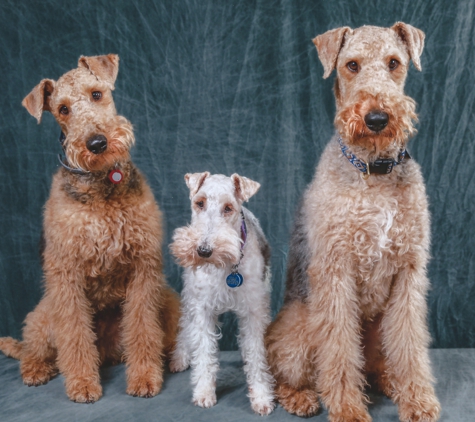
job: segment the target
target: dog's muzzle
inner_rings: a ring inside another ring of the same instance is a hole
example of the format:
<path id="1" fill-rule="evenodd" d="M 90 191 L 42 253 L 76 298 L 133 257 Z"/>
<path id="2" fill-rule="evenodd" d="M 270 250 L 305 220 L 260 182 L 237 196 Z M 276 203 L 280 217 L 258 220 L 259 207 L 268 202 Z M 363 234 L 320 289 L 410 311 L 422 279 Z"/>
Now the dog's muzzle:
<path id="1" fill-rule="evenodd" d="M 88 150 L 97 155 L 103 153 L 107 148 L 107 138 L 103 135 L 94 135 L 86 142 L 86 146 Z"/>
<path id="2" fill-rule="evenodd" d="M 365 115 L 364 119 L 366 125 L 371 131 L 375 132 L 379 132 L 385 128 L 388 124 L 389 118 L 388 114 L 382 111 L 378 110 L 376 111 L 372 111 Z"/>
<path id="3" fill-rule="evenodd" d="M 208 258 L 211 256 L 213 251 L 211 247 L 209 246 L 199 246 L 197 250 L 198 255 L 203 258 Z"/>

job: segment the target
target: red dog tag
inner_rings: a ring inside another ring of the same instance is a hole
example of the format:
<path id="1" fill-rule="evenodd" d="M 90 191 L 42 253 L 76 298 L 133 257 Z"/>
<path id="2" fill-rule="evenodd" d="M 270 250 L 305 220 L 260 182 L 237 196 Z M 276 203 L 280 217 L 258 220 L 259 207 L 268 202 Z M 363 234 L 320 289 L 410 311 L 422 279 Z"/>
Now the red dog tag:
<path id="1" fill-rule="evenodd" d="M 116 184 L 120 183 L 123 179 L 123 173 L 118 169 L 115 169 L 111 170 L 108 176 L 109 180 L 114 184 Z"/>

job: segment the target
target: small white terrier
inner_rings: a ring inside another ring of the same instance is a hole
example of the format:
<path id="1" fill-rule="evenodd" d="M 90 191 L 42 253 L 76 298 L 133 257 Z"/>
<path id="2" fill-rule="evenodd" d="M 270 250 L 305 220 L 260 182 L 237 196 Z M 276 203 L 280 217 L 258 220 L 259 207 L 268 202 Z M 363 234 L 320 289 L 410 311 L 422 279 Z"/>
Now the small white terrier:
<path id="1" fill-rule="evenodd" d="M 257 219 L 242 204 L 257 192 L 261 184 L 236 174 L 230 177 L 205 173 L 185 174 L 185 180 L 189 189 L 192 206 L 192 225 L 176 229 L 170 247 L 173 254 L 185 269 L 183 275 L 184 285 L 182 293 L 182 314 L 177 344 L 170 366 L 173 372 L 183 371 L 192 365 L 193 403 L 206 408 L 216 404 L 216 375 L 219 368 L 217 319 L 220 314 L 230 310 L 235 312 L 239 320 L 239 343 L 244 363 L 252 409 L 262 415 L 269 415 L 274 407 L 273 385 L 274 381 L 269 371 L 264 344 L 264 333 L 270 321 L 270 249 Z"/>

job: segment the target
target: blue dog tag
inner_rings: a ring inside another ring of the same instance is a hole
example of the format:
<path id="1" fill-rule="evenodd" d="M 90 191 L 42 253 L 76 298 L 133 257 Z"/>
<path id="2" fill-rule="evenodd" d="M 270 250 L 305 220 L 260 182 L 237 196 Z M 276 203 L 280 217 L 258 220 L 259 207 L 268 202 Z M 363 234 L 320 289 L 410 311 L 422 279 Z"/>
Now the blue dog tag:
<path id="1" fill-rule="evenodd" d="M 241 286 L 243 282 L 243 277 L 240 273 L 236 272 L 237 273 L 232 273 L 227 276 L 226 281 L 227 285 L 231 288 L 235 288 Z"/>

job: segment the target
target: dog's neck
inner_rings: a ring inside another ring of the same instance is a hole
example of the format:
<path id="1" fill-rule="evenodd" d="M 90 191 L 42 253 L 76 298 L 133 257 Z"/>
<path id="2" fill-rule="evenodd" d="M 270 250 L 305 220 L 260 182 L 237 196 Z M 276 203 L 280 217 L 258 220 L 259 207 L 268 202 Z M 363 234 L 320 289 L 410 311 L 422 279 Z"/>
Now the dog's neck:
<path id="1" fill-rule="evenodd" d="M 411 158 L 406 149 L 397 142 L 390 143 L 390 148 L 377 154 L 369 151 L 366 148 L 353 145 L 349 146 L 348 143 L 343 140 L 341 136 L 337 137 L 341 153 L 361 174 L 364 179 L 366 179 L 372 175 L 383 175 L 390 174 L 397 165 L 401 164 L 406 160 Z"/>
<path id="2" fill-rule="evenodd" d="M 97 201 L 111 200 L 130 193 L 141 194 L 141 174 L 130 160 L 119 164 L 116 166 L 122 172 L 123 178 L 121 182 L 116 184 L 111 182 L 109 177 L 110 169 L 102 171 L 93 172 L 89 172 L 82 174 L 71 172 L 65 168 L 61 168 L 62 176 L 62 185 L 63 189 L 70 198 L 85 204 Z"/>

